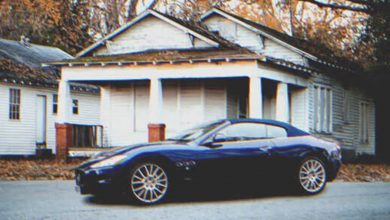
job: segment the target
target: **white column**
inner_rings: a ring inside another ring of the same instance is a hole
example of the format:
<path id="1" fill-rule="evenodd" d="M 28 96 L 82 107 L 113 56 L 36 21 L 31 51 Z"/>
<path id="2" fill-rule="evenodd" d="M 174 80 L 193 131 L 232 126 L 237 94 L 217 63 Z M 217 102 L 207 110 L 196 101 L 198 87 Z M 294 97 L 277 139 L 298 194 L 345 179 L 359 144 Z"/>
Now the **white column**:
<path id="1" fill-rule="evenodd" d="M 260 77 L 250 77 L 249 80 L 249 117 L 252 118 L 262 118 L 263 116 L 263 109 L 262 90 L 262 81 Z"/>
<path id="2" fill-rule="evenodd" d="M 163 110 L 163 101 L 162 84 L 161 79 L 156 78 L 152 78 L 151 80 L 150 78 L 150 87 L 149 108 L 149 123 L 153 124 L 157 124 L 162 123 L 162 114 L 161 114 Z"/>
<path id="3" fill-rule="evenodd" d="M 104 146 L 110 146 L 110 141 L 109 135 L 111 127 L 111 85 L 106 85 L 108 86 L 101 86 L 100 89 L 100 123 L 103 127 L 103 139 L 104 137 L 103 143 L 100 143 Z"/>
<path id="4" fill-rule="evenodd" d="M 285 122 L 289 122 L 289 102 L 288 91 L 288 87 L 287 83 L 279 82 L 277 85 L 276 104 L 276 120 L 282 121 Z"/>
<path id="5" fill-rule="evenodd" d="M 58 109 L 56 122 L 60 124 L 65 124 L 63 123 L 69 122 L 71 113 L 72 102 L 71 95 L 70 83 L 68 81 L 62 80 L 59 83 L 58 96 L 58 100 L 57 109 Z"/>

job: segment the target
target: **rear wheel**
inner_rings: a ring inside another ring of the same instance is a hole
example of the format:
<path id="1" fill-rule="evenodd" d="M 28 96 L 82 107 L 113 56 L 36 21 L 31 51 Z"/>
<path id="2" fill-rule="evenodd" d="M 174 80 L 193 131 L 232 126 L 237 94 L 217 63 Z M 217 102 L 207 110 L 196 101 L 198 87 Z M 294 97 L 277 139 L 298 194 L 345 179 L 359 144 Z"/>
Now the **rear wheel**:
<path id="1" fill-rule="evenodd" d="M 168 176 L 166 172 L 162 166 L 155 163 L 150 162 L 146 162 L 135 166 L 130 175 L 130 185 L 131 197 L 141 204 L 151 204 L 156 203 L 164 199 L 168 191 L 169 182 L 168 181 Z"/>
<path id="2" fill-rule="evenodd" d="M 325 188 L 327 180 L 326 177 L 326 172 L 325 167 L 323 163 L 320 159 L 313 157 L 309 157 L 302 161 L 299 167 L 298 174 L 298 186 L 301 191 L 307 194 L 315 194 L 320 192 Z"/>

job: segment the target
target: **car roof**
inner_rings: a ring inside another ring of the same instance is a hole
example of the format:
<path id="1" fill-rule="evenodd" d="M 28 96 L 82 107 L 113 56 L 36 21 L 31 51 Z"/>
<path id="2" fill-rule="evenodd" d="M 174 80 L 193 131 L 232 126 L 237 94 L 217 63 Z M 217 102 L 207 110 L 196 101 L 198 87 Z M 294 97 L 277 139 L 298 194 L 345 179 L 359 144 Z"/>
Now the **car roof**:
<path id="1" fill-rule="evenodd" d="M 258 119 L 246 118 L 244 119 L 228 119 L 224 120 L 227 121 L 231 123 L 232 124 L 245 122 L 254 123 L 260 123 L 272 125 L 281 127 L 287 130 L 287 133 L 289 137 L 296 136 L 301 136 L 308 135 L 310 134 L 297 128 L 287 123 L 279 121 L 268 119 Z"/>

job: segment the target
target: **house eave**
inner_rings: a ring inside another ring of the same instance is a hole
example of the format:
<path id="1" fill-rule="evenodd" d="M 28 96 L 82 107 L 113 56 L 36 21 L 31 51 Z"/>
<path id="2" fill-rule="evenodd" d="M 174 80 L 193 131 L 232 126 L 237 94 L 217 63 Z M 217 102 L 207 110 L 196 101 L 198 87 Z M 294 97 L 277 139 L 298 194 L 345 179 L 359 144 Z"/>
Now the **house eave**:
<path id="1" fill-rule="evenodd" d="M 51 65 L 64 67 L 65 66 L 73 67 L 74 66 L 106 66 L 111 65 L 109 66 L 117 65 L 115 66 L 133 65 L 137 66 L 138 65 L 150 65 L 169 64 L 174 65 L 172 64 L 191 63 L 189 64 L 198 63 L 212 63 L 229 62 L 252 61 L 262 60 L 267 59 L 263 56 L 254 56 L 252 57 L 228 57 L 206 58 L 180 59 L 164 60 L 136 60 L 138 61 L 130 60 L 118 60 L 86 61 L 71 60 L 61 61 L 57 62 L 45 63 L 45 65 Z"/>
<path id="2" fill-rule="evenodd" d="M 21 86 L 36 87 L 50 89 L 57 89 L 58 87 L 58 81 L 42 81 L 38 80 L 24 79 L 8 77 L 3 77 L 1 78 L 0 79 L 0 83 L 13 85 L 17 86 Z M 100 92 L 99 88 L 94 87 L 96 86 L 76 85 L 71 85 L 71 91 L 74 92 L 83 92 L 97 94 Z"/>

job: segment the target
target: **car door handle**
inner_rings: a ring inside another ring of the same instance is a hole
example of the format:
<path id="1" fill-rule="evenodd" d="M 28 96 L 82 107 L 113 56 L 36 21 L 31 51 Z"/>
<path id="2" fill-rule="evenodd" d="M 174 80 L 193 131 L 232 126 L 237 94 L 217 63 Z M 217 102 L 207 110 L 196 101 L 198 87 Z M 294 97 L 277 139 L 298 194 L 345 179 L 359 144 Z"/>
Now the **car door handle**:
<path id="1" fill-rule="evenodd" d="M 261 151 L 267 152 L 273 147 L 269 146 L 263 146 L 259 148 Z"/>

